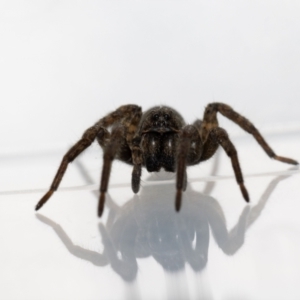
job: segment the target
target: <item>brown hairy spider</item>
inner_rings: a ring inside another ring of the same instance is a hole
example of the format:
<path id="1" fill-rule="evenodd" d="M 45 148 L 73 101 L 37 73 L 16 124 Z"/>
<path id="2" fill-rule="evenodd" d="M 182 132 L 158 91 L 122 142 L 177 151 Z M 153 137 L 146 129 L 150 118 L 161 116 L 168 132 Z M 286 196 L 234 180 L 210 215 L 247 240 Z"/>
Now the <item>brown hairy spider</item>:
<path id="1" fill-rule="evenodd" d="M 197 120 L 191 125 L 186 125 L 181 115 L 175 110 L 166 106 L 160 106 L 154 107 L 142 113 L 141 107 L 134 105 L 125 105 L 110 113 L 84 132 L 82 137 L 64 156 L 55 177 L 49 190 L 41 199 L 36 206 L 36 210 L 41 208 L 57 189 L 63 177 L 68 165 L 96 139 L 104 151 L 98 210 L 98 217 L 102 215 L 109 180 L 112 161 L 118 159 L 133 166 L 131 186 L 134 193 L 139 192 L 142 165 L 150 172 L 157 172 L 162 168 L 169 172 L 177 172 L 176 186 L 177 190 L 175 203 L 176 211 L 180 211 L 182 192 L 186 190 L 187 180 L 186 167 L 197 164 L 212 157 L 220 144 L 231 160 L 236 179 L 245 200 L 249 203 L 249 196 L 243 182 L 243 178 L 236 150 L 224 129 L 218 126 L 217 111 L 227 117 L 253 136 L 259 144 L 270 157 L 282 162 L 295 165 L 299 163 L 293 159 L 277 156 L 251 122 L 236 112 L 228 105 L 221 103 L 210 103 L 205 109 L 203 120 Z"/>

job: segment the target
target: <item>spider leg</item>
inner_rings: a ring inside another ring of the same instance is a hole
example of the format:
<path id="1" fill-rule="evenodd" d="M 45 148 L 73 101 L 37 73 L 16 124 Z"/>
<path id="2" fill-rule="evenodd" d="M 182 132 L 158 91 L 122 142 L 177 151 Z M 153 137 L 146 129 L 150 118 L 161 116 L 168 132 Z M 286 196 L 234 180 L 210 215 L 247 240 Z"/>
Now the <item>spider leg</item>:
<path id="1" fill-rule="evenodd" d="M 134 193 L 138 193 L 138 192 L 140 188 L 140 180 L 142 167 L 141 164 L 137 164 L 135 165 L 134 165 L 132 173 L 132 189 Z"/>
<path id="2" fill-rule="evenodd" d="M 90 146 L 96 137 L 98 130 L 94 127 L 92 127 L 85 131 L 85 132 L 82 137 L 64 156 L 57 172 L 51 185 L 49 190 L 41 199 L 37 204 L 35 209 L 38 210 L 42 207 L 57 189 L 63 177 L 69 163 L 71 162 L 81 153 L 89 146 Z"/>
<path id="3" fill-rule="evenodd" d="M 103 159 L 103 163 L 100 188 L 100 193 L 98 209 L 98 215 L 100 218 L 103 212 L 103 211 L 105 200 L 105 195 L 107 191 L 109 180 L 111 169 L 112 162 L 120 149 L 124 141 L 124 127 L 123 125 L 119 125 L 112 129 L 110 141 L 109 141 L 104 150 Z"/>
<path id="4" fill-rule="evenodd" d="M 133 139 L 132 144 L 131 150 L 132 152 L 132 159 L 133 163 L 132 178 L 131 183 L 132 189 L 134 193 L 138 193 L 138 192 L 140 188 L 140 180 L 142 169 L 142 164 L 143 160 L 142 153 L 140 146 L 141 138 L 138 136 Z"/>
<path id="5" fill-rule="evenodd" d="M 209 136 L 220 144 L 225 151 L 228 156 L 230 157 L 233 169 L 235 174 L 236 180 L 240 187 L 243 196 L 247 203 L 248 202 L 250 201 L 249 196 L 246 187 L 244 186 L 244 182 L 243 177 L 238 158 L 237 152 L 234 146 L 230 140 L 227 133 L 226 132 L 223 128 L 217 127 L 218 128 L 213 128 L 210 132 Z"/>
<path id="6" fill-rule="evenodd" d="M 176 211 L 179 211 L 181 207 L 182 191 L 185 191 L 187 184 L 187 179 L 186 166 L 190 165 L 199 160 L 203 149 L 201 140 L 198 132 L 195 126 L 188 125 L 183 128 L 179 138 L 177 157 L 177 170 L 176 187 L 177 191 L 176 194 L 175 207 Z"/>
<path id="7" fill-rule="evenodd" d="M 110 133 L 106 128 L 102 128 L 102 130 L 101 131 L 97 133 L 96 139 L 101 148 L 104 149 L 108 143 L 110 139 Z"/>
<path id="8" fill-rule="evenodd" d="M 130 117 L 137 112 L 141 113 L 141 108 L 136 105 L 125 105 L 120 107 L 116 110 L 110 113 L 106 116 L 99 120 L 96 124 L 85 131 L 82 137 L 64 156 L 48 192 L 45 194 L 37 204 L 35 208 L 37 210 L 41 208 L 47 201 L 57 189 L 63 177 L 69 163 L 73 161 L 76 157 L 92 144 L 96 137 L 100 145 L 104 147 L 108 143 L 109 137 L 109 133 L 106 129 L 106 127 L 112 126 L 112 125 L 125 119 Z"/>
<path id="9" fill-rule="evenodd" d="M 138 188 L 141 174 L 141 161 L 137 166 L 137 162 L 134 158 L 134 154 L 133 137 L 137 129 L 142 113 L 140 107 L 136 106 L 134 110 L 133 110 L 123 119 L 122 123 L 112 129 L 111 136 L 104 149 L 103 161 L 104 160 L 101 179 L 100 192 L 99 202 L 98 209 L 98 216 L 101 217 L 104 207 L 105 199 L 105 195 L 107 191 L 111 168 L 111 165 L 113 160 L 117 154 L 121 154 L 124 142 L 126 142 L 130 148 L 132 152 L 132 158 L 134 166 L 133 173 L 132 182 L 134 181 L 134 177 L 138 183 Z M 139 190 L 133 188 L 133 190 L 137 192 Z"/>
<path id="10" fill-rule="evenodd" d="M 267 143 L 259 132 L 251 122 L 247 119 L 238 113 L 234 111 L 231 107 L 225 104 L 221 103 L 211 103 L 206 107 L 203 120 L 201 136 L 204 142 L 207 138 L 211 129 L 217 126 L 216 112 L 219 112 L 226 117 L 237 124 L 243 129 L 249 133 L 253 135 L 253 136 L 259 144 L 262 147 L 269 157 L 282 162 L 290 164 L 297 165 L 298 163 L 297 161 L 292 159 L 276 155 L 275 153 Z"/>
<path id="11" fill-rule="evenodd" d="M 140 111 L 134 115 L 129 126 L 128 125 L 128 130 L 126 138 L 129 145 L 131 149 L 133 166 L 131 183 L 132 189 L 134 193 L 138 193 L 140 186 L 140 179 L 142 171 L 142 161 L 143 163 L 142 151 L 140 147 L 141 138 L 140 133 L 137 132 L 137 128 L 140 121 L 142 115 Z"/>

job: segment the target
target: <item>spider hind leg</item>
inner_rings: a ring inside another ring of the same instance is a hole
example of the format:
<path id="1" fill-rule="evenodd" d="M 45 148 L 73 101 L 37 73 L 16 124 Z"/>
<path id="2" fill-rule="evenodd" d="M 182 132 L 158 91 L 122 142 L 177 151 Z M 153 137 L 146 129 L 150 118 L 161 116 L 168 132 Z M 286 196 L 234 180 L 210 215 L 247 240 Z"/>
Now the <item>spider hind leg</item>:
<path id="1" fill-rule="evenodd" d="M 211 128 L 217 126 L 211 126 L 212 120 L 216 120 L 216 116 L 217 112 L 219 112 L 226 117 L 238 125 L 247 132 L 253 136 L 269 157 L 282 162 L 295 165 L 299 165 L 297 161 L 292 159 L 280 156 L 277 156 L 253 124 L 246 118 L 235 111 L 229 106 L 225 104 L 221 103 L 212 103 L 207 106 L 204 114 L 203 125 L 203 130 L 202 134 L 207 137 Z"/>
<path id="2" fill-rule="evenodd" d="M 238 158 L 237 152 L 234 146 L 230 140 L 225 130 L 219 127 L 218 127 L 211 130 L 210 133 L 209 137 L 216 141 L 217 141 L 217 143 L 221 145 L 224 150 L 231 160 L 232 165 L 236 179 L 237 182 L 240 187 L 240 189 L 244 198 L 246 202 L 249 202 L 250 200 L 246 187 L 244 186 L 244 182 L 243 177 Z"/>
<path id="3" fill-rule="evenodd" d="M 85 131 L 85 132 L 82 137 L 64 156 L 57 172 L 51 185 L 49 190 L 41 199 L 37 204 L 35 208 L 35 210 L 39 210 L 48 200 L 57 189 L 65 173 L 69 163 L 71 162 L 81 153 L 88 147 L 89 147 L 96 137 L 98 130 L 94 127 L 92 127 Z"/>

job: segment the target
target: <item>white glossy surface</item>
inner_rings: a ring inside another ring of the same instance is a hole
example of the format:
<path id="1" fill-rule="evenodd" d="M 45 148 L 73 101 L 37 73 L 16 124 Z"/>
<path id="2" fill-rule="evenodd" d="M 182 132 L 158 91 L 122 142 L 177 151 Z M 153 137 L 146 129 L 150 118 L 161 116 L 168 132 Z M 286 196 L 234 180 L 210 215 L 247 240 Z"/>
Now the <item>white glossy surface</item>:
<path id="1" fill-rule="evenodd" d="M 209 1 L 0 1 L 0 102 L 0 134 L 1 138 L 0 159 L 0 299 L 231 299 L 300 299 L 300 217 L 299 170 L 269 159 L 254 140 L 224 118 L 219 118 L 221 126 L 227 129 L 238 150 L 252 204 L 246 205 L 235 182 L 229 160 L 223 153 L 208 162 L 189 169 L 189 184 L 180 214 L 174 211 L 174 175 L 143 173 L 142 190 L 134 197 L 130 187 L 131 169 L 117 161 L 113 165 L 107 202 L 103 218 L 96 218 L 97 193 L 103 154 L 95 143 L 69 167 L 59 190 L 36 215 L 34 206 L 49 186 L 63 154 L 79 139 L 83 131 L 102 116 L 123 104 L 136 103 L 145 109 L 161 103 L 175 107 L 189 123 L 201 117 L 206 104 L 213 101 L 225 102 L 250 119 L 266 138 L 276 153 L 300 160 L 299 83 L 300 74 L 299 53 L 300 6 L 298 1 Z"/>
<path id="2" fill-rule="evenodd" d="M 236 139 L 251 200 L 250 206 L 245 203 L 235 182 L 229 161 L 222 153 L 211 162 L 189 169 L 189 183 L 180 213 L 174 212 L 174 198 L 175 192 L 174 175 L 160 173 L 149 176 L 145 170 L 143 177 L 143 187 L 138 195 L 134 196 L 130 187 L 130 169 L 118 162 L 114 163 L 111 183 L 104 216 L 100 221 L 96 216 L 97 198 L 95 192 L 99 175 L 97 152 L 89 151 L 69 168 L 62 187 L 35 216 L 34 207 L 43 192 L 23 190 L 24 186 L 46 186 L 56 168 L 51 160 L 59 160 L 59 155 L 8 159 L 1 171 L 1 177 L 14 182 L 14 190 L 1 192 L 0 229 L 2 244 L 0 249 L 1 267 L 0 279 L 2 283 L 1 298 L 10 299 L 96 299 L 249 299 L 298 299 L 300 295 L 298 280 L 300 273 L 300 263 L 299 172 L 298 168 L 292 170 L 286 165 L 268 159 L 250 137 Z M 278 152 L 299 159 L 299 135 L 292 134 L 284 136 L 271 136 L 267 139 Z M 213 168 L 218 176 L 210 175 Z"/>

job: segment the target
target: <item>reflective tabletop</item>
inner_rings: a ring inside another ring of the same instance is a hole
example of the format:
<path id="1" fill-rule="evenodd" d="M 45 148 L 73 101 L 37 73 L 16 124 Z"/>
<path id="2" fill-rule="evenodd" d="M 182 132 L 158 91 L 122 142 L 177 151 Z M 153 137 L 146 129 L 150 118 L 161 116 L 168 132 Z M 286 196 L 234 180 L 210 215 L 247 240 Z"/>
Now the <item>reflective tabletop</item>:
<path id="1" fill-rule="evenodd" d="M 102 161 L 100 152 L 95 146 L 70 166 L 60 188 L 43 208 L 35 214 L 34 207 L 51 180 L 62 155 L 59 151 L 37 155 L 7 156 L 2 160 L 1 179 L 9 188 L 1 191 L 0 232 L 2 243 L 0 250 L 1 267 L 0 278 L 2 284 L 0 296 L 6 299 L 96 299 L 298 299 L 300 295 L 298 284 L 300 266 L 299 169 L 269 159 L 250 137 L 240 137 L 235 140 L 251 201 L 248 205 L 243 199 L 234 177 L 228 157 L 220 150 L 210 161 L 188 169 L 188 183 L 180 212 L 175 212 L 175 174 L 166 172 L 154 173 L 143 172 L 141 191 L 135 195 L 131 190 L 130 184 L 131 168 L 119 162 L 114 162 L 104 214 L 100 220 L 97 216 L 98 183 Z M 278 154 L 299 159 L 299 132 L 266 136 L 268 140 Z"/>

